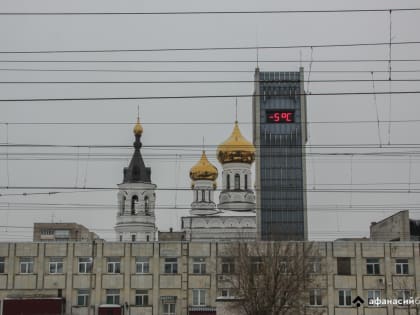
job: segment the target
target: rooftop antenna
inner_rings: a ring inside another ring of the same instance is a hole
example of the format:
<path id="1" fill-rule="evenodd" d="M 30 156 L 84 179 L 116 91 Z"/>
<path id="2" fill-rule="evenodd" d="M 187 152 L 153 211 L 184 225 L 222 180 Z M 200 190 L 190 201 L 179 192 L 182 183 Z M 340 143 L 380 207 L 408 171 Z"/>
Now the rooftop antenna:
<path id="1" fill-rule="evenodd" d="M 235 98 L 235 122 L 238 122 L 238 105 L 237 98 Z"/>
<path id="2" fill-rule="evenodd" d="M 256 67 L 259 68 L 259 48 L 258 33 L 258 24 L 256 27 Z"/>
<path id="3" fill-rule="evenodd" d="M 139 119 L 139 105 L 137 105 L 137 113 L 138 111 L 137 116 L 138 121 Z"/>
<path id="4" fill-rule="evenodd" d="M 203 135 L 202 140 L 202 147 L 204 153 L 205 150 L 205 138 Z"/>

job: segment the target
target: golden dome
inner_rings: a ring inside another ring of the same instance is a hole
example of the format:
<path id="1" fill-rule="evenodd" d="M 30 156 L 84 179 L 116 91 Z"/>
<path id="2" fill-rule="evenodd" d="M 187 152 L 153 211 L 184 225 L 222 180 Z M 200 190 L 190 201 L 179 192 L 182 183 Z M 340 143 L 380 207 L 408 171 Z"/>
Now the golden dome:
<path id="1" fill-rule="evenodd" d="M 143 128 L 141 124 L 140 125 L 140 120 L 138 116 L 137 121 L 137 123 L 135 125 L 133 129 L 134 134 L 140 136 L 141 136 L 143 132 Z"/>
<path id="2" fill-rule="evenodd" d="M 217 151 L 217 158 L 221 164 L 237 162 L 238 163 L 247 163 L 251 164 L 255 159 L 255 148 L 252 143 L 245 139 L 241 133 L 237 121 L 235 121 L 234 129 L 233 129 L 232 133 L 228 139 L 218 146 Z"/>
<path id="3" fill-rule="evenodd" d="M 204 150 L 203 149 L 202 155 L 198 163 L 193 166 L 190 171 L 190 177 L 193 181 L 198 180 L 210 180 L 214 181 L 217 177 L 218 175 L 218 171 L 216 167 L 209 162 L 207 158 Z"/>

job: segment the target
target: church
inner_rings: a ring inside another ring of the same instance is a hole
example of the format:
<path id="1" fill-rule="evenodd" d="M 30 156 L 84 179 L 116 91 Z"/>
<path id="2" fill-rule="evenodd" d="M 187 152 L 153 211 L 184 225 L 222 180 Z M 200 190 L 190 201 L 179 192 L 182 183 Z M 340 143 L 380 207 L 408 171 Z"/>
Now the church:
<path id="1" fill-rule="evenodd" d="M 222 186 L 220 191 L 218 204 L 213 200 L 217 189 L 218 168 L 209 162 L 205 150 L 202 151 L 201 158 L 190 170 L 192 197 L 190 215 L 181 218 L 181 227 L 185 241 L 211 241 L 240 239 L 245 240 L 252 240 L 256 238 L 256 200 L 252 182 L 251 166 L 255 160 L 255 147 L 242 134 L 239 127 L 239 123 L 235 121 L 231 135 L 219 145 L 215 153 L 222 167 Z M 134 134 L 134 152 L 128 167 L 124 168 L 123 175 L 123 182 L 118 185 L 118 211 L 115 229 L 117 242 L 131 242 L 142 241 L 151 242 L 157 240 L 157 232 L 155 210 L 156 195 L 154 190 L 158 187 L 151 182 L 151 169 L 146 166 L 141 153 L 143 128 L 138 117 L 133 130 Z"/>

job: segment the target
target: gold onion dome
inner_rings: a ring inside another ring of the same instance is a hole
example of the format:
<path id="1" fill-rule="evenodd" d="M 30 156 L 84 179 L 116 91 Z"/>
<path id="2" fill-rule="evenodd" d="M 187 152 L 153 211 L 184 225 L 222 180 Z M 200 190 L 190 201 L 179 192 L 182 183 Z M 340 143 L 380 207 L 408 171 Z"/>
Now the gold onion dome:
<path id="1" fill-rule="evenodd" d="M 133 130 L 134 134 L 140 136 L 141 136 L 143 132 L 143 128 L 141 124 L 140 125 L 140 120 L 141 119 L 137 118 L 137 122 L 134 127 Z"/>
<path id="2" fill-rule="evenodd" d="M 217 158 L 221 164 L 230 163 L 247 163 L 251 164 L 255 159 L 255 149 L 254 145 L 243 137 L 239 128 L 237 120 L 235 123 L 232 133 L 228 139 L 218 146 L 217 151 Z"/>
<path id="3" fill-rule="evenodd" d="M 202 155 L 199 161 L 191 168 L 190 173 L 190 177 L 193 181 L 198 180 L 210 180 L 214 181 L 217 177 L 218 175 L 218 171 L 216 167 L 209 162 L 206 155 L 204 150 L 203 149 Z"/>

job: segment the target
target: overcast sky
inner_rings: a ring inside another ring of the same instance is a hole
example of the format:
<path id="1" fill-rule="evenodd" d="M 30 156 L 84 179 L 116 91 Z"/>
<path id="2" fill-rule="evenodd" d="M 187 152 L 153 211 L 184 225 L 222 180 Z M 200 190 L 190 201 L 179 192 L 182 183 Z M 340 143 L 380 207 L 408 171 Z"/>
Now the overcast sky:
<path id="1" fill-rule="evenodd" d="M 0 101 L 0 241 L 30 240 L 33 222 L 76 222 L 86 226 L 108 240 L 113 240 L 116 212 L 116 185 L 122 181 L 122 171 L 131 158 L 133 137 L 132 130 L 139 104 L 144 131 L 142 139 L 144 162 L 152 168 L 152 180 L 161 190 L 157 191 L 157 221 L 159 230 L 180 229 L 180 216 L 186 215 L 192 199 L 191 191 L 181 189 L 190 188 L 189 170 L 199 158 L 203 140 L 210 160 L 222 171 L 215 157 L 216 147 L 230 135 L 235 117 L 235 97 L 222 98 L 60 101 Z M 339 95 L 314 95 L 307 98 L 309 129 L 307 166 L 309 238 L 319 240 L 330 240 L 338 237 L 367 236 L 370 222 L 380 220 L 397 211 L 409 208 L 411 217 L 420 219 L 419 204 L 420 181 L 419 148 L 420 121 L 419 94 L 373 94 L 371 92 L 420 91 L 420 82 L 388 81 L 389 62 L 343 62 L 343 60 L 389 60 L 389 45 L 372 46 L 280 49 L 258 49 L 260 71 L 298 71 L 300 65 L 305 68 L 305 78 L 311 81 L 357 80 L 344 82 L 305 82 L 306 91 L 315 94 L 335 93 Z M 307 45 L 389 42 L 390 12 L 356 12 L 351 13 L 140 15 L 13 15 L 0 17 L 0 51 L 104 50 Z M 190 81 L 215 80 L 252 81 L 257 61 L 257 49 L 244 50 L 171 51 L 87 53 L 0 54 L 0 81 Z M 131 12 L 372 9 L 418 8 L 418 1 L 237 1 L 6 1 L 0 1 L 0 12 Z M 253 82 L 232 83 L 72 84 L 0 84 L 0 99 L 104 98 L 211 95 L 247 95 L 253 92 Z M 400 61 L 404 59 L 416 59 L 420 54 L 420 44 L 392 45 L 391 79 L 396 80 L 420 79 L 420 72 L 397 72 L 420 69 L 420 61 Z M 392 11 L 392 42 L 419 41 L 420 11 Z M 238 102 L 238 118 L 243 134 L 251 141 L 251 97 L 239 97 Z M 217 60 L 233 62 L 102 62 L 106 61 L 202 61 Z M 12 147 L 5 144 L 52 145 L 48 147 Z M 84 188 L 115 188 L 107 191 L 94 191 L 79 189 Z M 3 62 L 7 60 L 33 61 L 40 60 L 58 62 Z M 34 71 L 47 70 L 110 70 L 114 71 Z M 80 63 L 61 62 L 72 60 L 96 61 Z M 361 95 L 340 95 L 349 92 L 368 93 Z M 321 60 L 342 60 L 338 62 L 318 62 Z M 4 189 L 8 187 L 27 187 L 23 189 Z M 58 187 L 74 188 L 61 191 Z M 33 187 L 48 187 L 38 191 Z"/>

